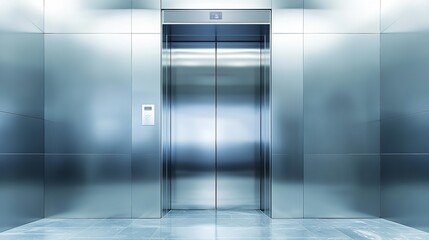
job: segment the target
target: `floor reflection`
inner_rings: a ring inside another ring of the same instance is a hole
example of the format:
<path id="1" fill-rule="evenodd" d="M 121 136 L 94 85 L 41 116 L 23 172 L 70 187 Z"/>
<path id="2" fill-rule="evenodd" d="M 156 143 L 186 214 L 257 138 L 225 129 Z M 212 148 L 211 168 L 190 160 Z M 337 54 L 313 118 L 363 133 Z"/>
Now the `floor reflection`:
<path id="1" fill-rule="evenodd" d="M 382 240 L 386 239 L 397 240 L 418 240 L 429 239 L 429 234 L 415 229 L 382 219 L 271 219 L 259 211 L 248 211 L 174 210 L 162 219 L 44 219 L 5 232 L 0 234 L 0 240 L 22 240 L 26 239 L 37 240 L 63 239 L 68 240 L 127 240 L 160 239 L 279 239 L 309 239 L 332 240 L 361 239 Z"/>

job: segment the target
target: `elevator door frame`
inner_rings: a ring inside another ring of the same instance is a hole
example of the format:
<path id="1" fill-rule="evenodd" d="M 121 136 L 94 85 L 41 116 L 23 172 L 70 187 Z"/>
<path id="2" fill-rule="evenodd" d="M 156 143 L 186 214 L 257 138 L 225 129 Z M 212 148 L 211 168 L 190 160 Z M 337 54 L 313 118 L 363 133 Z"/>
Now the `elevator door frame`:
<path id="1" fill-rule="evenodd" d="M 268 23 L 268 31 L 266 34 L 261 51 L 263 51 L 262 67 L 263 71 L 261 79 L 261 94 L 263 95 L 261 101 L 261 120 L 260 124 L 265 126 L 261 131 L 261 164 L 262 164 L 260 176 L 260 204 L 259 208 L 271 217 L 271 143 L 271 86 L 271 48 L 270 44 L 271 38 L 271 31 L 270 23 Z M 162 186 L 163 190 L 163 210 L 167 211 L 172 208 L 171 201 L 171 171 L 170 167 L 171 157 L 171 137 L 168 133 L 171 129 L 169 125 L 171 118 L 170 111 L 171 105 L 167 96 L 172 89 L 169 89 L 167 77 L 171 73 L 168 64 L 164 64 L 169 61 L 169 56 L 165 56 L 165 50 L 169 48 L 169 35 L 164 32 L 166 25 L 176 25 L 171 23 L 163 25 L 163 57 L 162 68 L 163 66 L 162 97 L 163 101 L 162 108 L 163 128 L 162 126 L 163 144 L 162 150 L 163 158 L 163 182 Z M 238 24 L 245 26 L 248 24 L 242 22 Z M 199 24 L 194 22 L 187 24 L 197 25 Z M 260 25 L 267 25 L 265 22 Z M 234 23 L 225 23 L 228 24 L 236 24 Z"/>

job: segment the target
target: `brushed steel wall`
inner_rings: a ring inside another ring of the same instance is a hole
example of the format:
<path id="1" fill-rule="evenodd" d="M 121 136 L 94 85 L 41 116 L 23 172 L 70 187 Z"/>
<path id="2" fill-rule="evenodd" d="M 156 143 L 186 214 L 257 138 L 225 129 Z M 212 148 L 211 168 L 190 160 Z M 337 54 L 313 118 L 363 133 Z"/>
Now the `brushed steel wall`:
<path id="1" fill-rule="evenodd" d="M 429 198 L 428 179 L 429 163 L 428 159 L 429 153 L 429 143 L 428 139 L 429 129 L 429 97 L 427 93 L 429 85 L 428 79 L 429 73 L 428 65 L 429 59 L 429 52 L 427 45 L 429 38 L 429 29 L 428 20 L 429 6 L 427 1 L 415 1 L 411 4 L 406 1 L 386 1 L 382 0 L 382 9 L 381 62 L 381 150 L 381 217 L 424 230 L 429 232 L 429 208 L 427 204 Z"/>
<path id="2" fill-rule="evenodd" d="M 350 35 L 334 34 L 320 35 L 305 36 L 304 45 L 304 195 L 304 217 L 346 217 L 379 217 L 379 112 L 380 106 L 379 101 L 380 51 L 378 34 L 360 34 Z"/>
<path id="3" fill-rule="evenodd" d="M 67 0 L 53 1 L 45 0 L 46 57 L 45 116 L 48 120 L 45 128 L 46 140 L 46 190 L 45 213 L 47 217 L 76 218 L 159 218 L 161 214 L 161 160 L 160 105 L 161 82 L 160 57 L 161 53 L 160 24 L 160 8 L 161 4 L 159 0 L 117 0 L 101 1 L 93 0 L 71 1 Z M 154 104 L 156 110 L 156 126 L 141 126 L 141 104 Z"/>
<path id="4" fill-rule="evenodd" d="M 131 53 L 131 35 L 99 34 L 47 34 L 45 39 L 45 117 L 47 122 L 45 126 L 46 175 L 45 204 L 45 217 L 81 218 L 131 217 Z"/>
<path id="5" fill-rule="evenodd" d="M 278 218 L 346 218 L 379 217 L 379 163 L 379 113 L 380 37 L 380 1 L 348 1 L 330 0 L 326 1 L 308 0 L 272 0 L 273 21 L 272 25 L 273 33 L 272 63 L 273 71 L 273 108 L 272 115 L 273 153 L 272 196 L 273 209 L 272 216 Z"/>
<path id="6" fill-rule="evenodd" d="M 272 217 L 277 218 L 303 218 L 303 154 L 303 45 L 303 34 L 273 34 L 273 39 L 272 66 L 273 70 L 272 81 Z"/>
<path id="7" fill-rule="evenodd" d="M 43 71 L 44 54 L 43 21 L 43 1 L 23 2 L 9 0 L 0 2 L 0 203 L 0 232 L 39 219 L 43 217 L 44 156 L 44 131 L 43 80 L 44 76 Z"/>

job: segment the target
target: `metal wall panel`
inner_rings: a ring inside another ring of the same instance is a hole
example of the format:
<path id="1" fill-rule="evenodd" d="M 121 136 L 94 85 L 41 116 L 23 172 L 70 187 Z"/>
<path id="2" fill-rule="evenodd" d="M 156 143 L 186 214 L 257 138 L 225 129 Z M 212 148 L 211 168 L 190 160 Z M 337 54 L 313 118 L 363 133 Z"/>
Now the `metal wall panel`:
<path id="1" fill-rule="evenodd" d="M 132 130 L 132 154 L 133 188 L 133 212 L 132 214 L 134 218 L 159 218 L 161 213 L 161 140 L 161 84 L 160 47 L 161 43 L 160 34 L 133 34 L 132 62 L 133 66 L 132 70 L 133 96 L 132 111 L 133 111 Z M 155 104 L 155 126 L 142 126 L 142 104 Z"/>
<path id="2" fill-rule="evenodd" d="M 380 53 L 379 35 L 372 34 L 346 35 L 328 34 L 330 35 L 306 35 L 304 47 L 304 97 L 305 131 L 304 135 L 305 143 L 305 153 L 320 154 L 379 153 L 379 146 L 380 84 L 379 80 L 380 72 Z"/>
<path id="3" fill-rule="evenodd" d="M 177 42 L 171 44 L 171 103 L 171 139 L 172 143 L 171 204 L 172 209 L 215 209 L 215 100 L 215 42 L 204 42 L 182 43 Z"/>
<path id="4" fill-rule="evenodd" d="M 45 217 L 50 218 L 131 218 L 131 160 L 129 155 L 104 155 L 98 154 L 86 155 L 75 154 L 71 155 L 46 155 L 45 160 Z"/>
<path id="5" fill-rule="evenodd" d="M 131 35 L 108 35 L 50 34 L 45 37 L 46 44 L 45 55 L 46 59 L 45 98 L 45 115 L 47 122 L 45 127 L 46 141 L 46 153 L 79 153 L 130 154 L 131 148 Z"/>
<path id="6" fill-rule="evenodd" d="M 273 34 L 272 69 L 272 150 L 272 217 L 279 218 L 293 217 L 298 218 L 303 217 L 303 106 L 303 35 L 299 34 Z"/>
<path id="7" fill-rule="evenodd" d="M 427 78 L 429 71 L 427 64 L 429 60 L 429 48 L 425 47 L 429 39 L 429 34 L 417 33 L 408 33 L 406 34 L 381 34 L 382 59 L 381 63 L 382 71 L 381 91 L 382 103 L 382 115 L 384 119 L 394 117 L 426 111 L 429 109 L 429 94 L 426 93 L 429 86 L 429 82 Z"/>
<path id="8" fill-rule="evenodd" d="M 161 0 L 132 0 L 132 33 L 160 33 L 161 31 Z"/>
<path id="9" fill-rule="evenodd" d="M 2 0 L 0 3 L 0 32 L 27 33 L 43 33 L 44 5 L 44 0 Z"/>
<path id="10" fill-rule="evenodd" d="M 131 33 L 131 0 L 55 0 L 45 0 L 45 33 Z"/>
<path id="11" fill-rule="evenodd" d="M 399 155 L 386 155 L 382 156 L 382 166 L 381 177 L 382 185 L 381 194 L 382 198 L 381 205 L 381 211 L 382 217 L 394 221 L 410 226 L 418 228 L 424 231 L 429 231 L 428 219 L 429 205 L 426 203 L 429 198 L 429 191 L 428 187 L 429 179 L 428 170 L 429 168 L 428 153 L 420 155 L 413 154 Z"/>
<path id="12" fill-rule="evenodd" d="M 43 82 L 44 78 L 43 57 L 44 53 L 43 50 L 44 38 L 43 34 L 30 34 L 20 33 L 14 34 L 0 33 L 0 111 L 13 113 L 40 118 L 43 118 L 43 89 L 44 87 Z"/>
<path id="13" fill-rule="evenodd" d="M 346 1 L 342 0 L 304 0 L 304 32 L 307 33 L 380 33 L 380 1 L 368 0 L 350 0 Z"/>
<path id="14" fill-rule="evenodd" d="M 40 119 L 31 117 L 21 116 L 14 113 L 5 113 L 0 111 L 0 153 L 44 153 L 44 145 L 43 141 L 44 131 L 44 123 L 43 119 Z"/>
<path id="15" fill-rule="evenodd" d="M 399 154 L 408 153 L 429 153 L 429 123 L 428 125 L 429 117 L 429 113 L 427 110 L 424 112 L 416 113 L 395 118 L 386 119 L 382 119 L 382 131 L 381 129 L 382 144 L 381 149 L 382 153 L 395 153 Z"/>
<path id="16" fill-rule="evenodd" d="M 43 218 L 44 185 L 43 164 L 44 159 L 42 154 L 36 155 L 0 154 L 0 197 L 1 201 L 0 208 L 0 232 L 15 227 Z M 43 139 L 39 139 L 39 141 L 43 141 Z"/>
<path id="17" fill-rule="evenodd" d="M 429 181 L 427 173 L 429 169 L 428 159 L 429 153 L 429 142 L 427 138 L 429 127 L 428 111 L 429 107 L 427 90 L 429 86 L 427 79 L 429 72 L 427 66 L 429 60 L 427 46 L 429 39 L 427 18 L 428 6 L 428 1 L 382 1 L 382 22 L 384 32 L 381 37 L 381 64 L 382 68 L 381 81 L 381 148 L 382 152 L 381 171 L 381 217 L 424 230 L 429 232 L 429 209 L 426 202 L 429 197 L 428 186 Z"/>
<path id="18" fill-rule="evenodd" d="M 45 211 L 46 217 L 71 218 L 90 218 L 131 217 L 131 61 L 131 35 L 93 34 L 47 34 L 45 38 L 45 119 L 45 149 L 48 154 L 45 164 L 46 183 L 45 194 L 46 192 Z"/>
<path id="19" fill-rule="evenodd" d="M 181 1 L 173 0 L 162 0 L 162 9 L 271 9 L 271 0 L 219 0 L 215 1 L 209 0 L 201 0 L 197 1 L 189 0 L 179 0 Z"/>
<path id="20" fill-rule="evenodd" d="M 28 1 L 2 0 L 0 4 L 0 232 L 43 218 L 44 170 L 43 154 L 44 150 L 43 89 L 44 37 L 38 20 L 43 19 L 43 10 L 40 6 L 41 0 Z"/>
<path id="21" fill-rule="evenodd" d="M 380 112 L 379 93 L 380 85 L 379 78 L 380 74 L 379 35 L 373 34 L 366 34 L 344 35 L 336 34 L 320 35 L 305 35 L 304 52 L 304 187 L 304 217 L 341 217 L 346 218 L 379 216 L 379 163 L 379 141 L 380 127 L 379 116 Z M 342 194 L 343 189 L 347 189 L 347 194 Z"/>
<path id="22" fill-rule="evenodd" d="M 304 213 L 304 217 L 313 218 L 358 218 L 379 217 L 380 213 L 380 189 L 379 184 L 380 180 L 379 176 L 380 172 L 380 157 L 376 155 L 337 155 L 325 154 L 327 155 L 305 155 L 304 165 L 305 163 Z"/>
<path id="23" fill-rule="evenodd" d="M 403 0 L 381 0 L 381 31 L 384 33 L 400 33 L 423 32 L 429 32 L 429 2 L 425 0 L 415 0 L 411 1 Z"/>
<path id="24" fill-rule="evenodd" d="M 217 79 L 216 93 L 217 99 L 216 151 L 217 149 L 216 176 L 217 209 L 260 209 L 261 145 L 260 138 L 261 130 L 260 125 L 261 91 L 261 42 L 217 42 L 217 69 L 216 73 Z"/>
<path id="25" fill-rule="evenodd" d="M 302 33 L 304 29 L 304 0 L 272 0 L 272 33 Z"/>
<path id="26" fill-rule="evenodd" d="M 43 218 L 43 200 L 44 183 L 43 156 L 44 148 L 43 127 L 44 123 L 43 118 L 43 70 L 43 57 L 44 38 L 40 22 L 43 18 L 43 0 L 35 0 L 30 2 L 26 0 L 2 0 L 0 4 L 0 232 Z"/>

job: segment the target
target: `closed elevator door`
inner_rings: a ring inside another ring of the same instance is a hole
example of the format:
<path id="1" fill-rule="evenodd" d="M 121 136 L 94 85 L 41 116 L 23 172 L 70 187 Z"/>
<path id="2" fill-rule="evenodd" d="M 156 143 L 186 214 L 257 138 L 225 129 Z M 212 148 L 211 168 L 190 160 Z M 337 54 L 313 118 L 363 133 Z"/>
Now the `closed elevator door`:
<path id="1" fill-rule="evenodd" d="M 170 55 L 171 67 L 171 199 L 171 209 L 260 209 L 260 176 L 261 156 L 260 152 L 261 112 L 261 42 L 214 41 L 198 42 L 172 42 Z"/>

